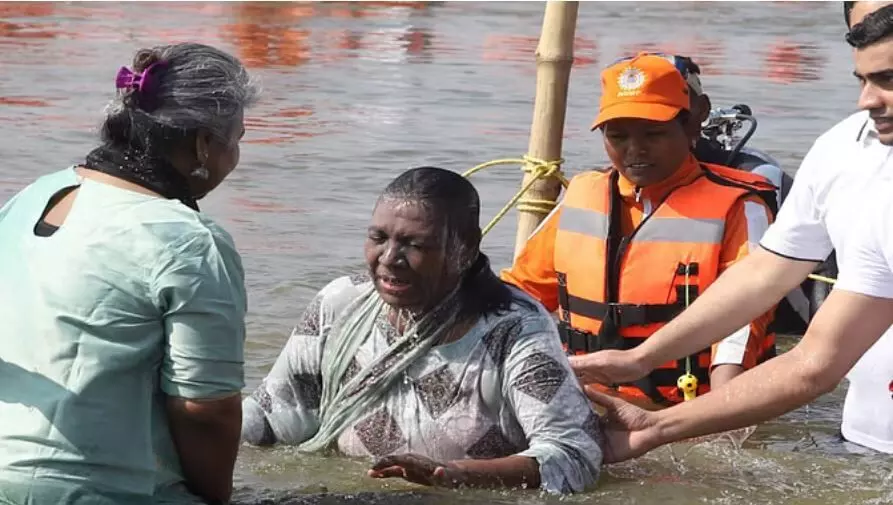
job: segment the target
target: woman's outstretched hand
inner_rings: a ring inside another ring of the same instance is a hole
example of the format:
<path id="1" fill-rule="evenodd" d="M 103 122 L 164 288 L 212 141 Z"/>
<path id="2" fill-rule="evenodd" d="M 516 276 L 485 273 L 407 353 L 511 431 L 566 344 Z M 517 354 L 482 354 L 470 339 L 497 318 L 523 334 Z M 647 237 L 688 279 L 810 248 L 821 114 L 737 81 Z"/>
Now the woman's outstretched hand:
<path id="1" fill-rule="evenodd" d="M 410 482 L 427 486 L 448 487 L 457 487 L 465 483 L 465 472 L 448 463 L 441 463 L 417 454 L 402 454 L 384 457 L 375 462 L 367 474 L 373 478 L 391 478 L 395 477 L 402 478 Z"/>

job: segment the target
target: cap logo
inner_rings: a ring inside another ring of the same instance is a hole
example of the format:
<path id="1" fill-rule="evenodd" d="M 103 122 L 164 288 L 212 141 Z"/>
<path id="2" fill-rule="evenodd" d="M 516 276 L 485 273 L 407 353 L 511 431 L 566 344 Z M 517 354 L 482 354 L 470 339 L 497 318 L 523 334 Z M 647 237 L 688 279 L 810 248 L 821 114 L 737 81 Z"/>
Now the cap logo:
<path id="1" fill-rule="evenodd" d="M 617 83 L 619 90 L 617 97 L 631 96 L 638 95 L 641 89 L 644 85 L 646 81 L 646 75 L 639 69 L 633 66 L 630 66 L 621 72 L 617 79 Z"/>

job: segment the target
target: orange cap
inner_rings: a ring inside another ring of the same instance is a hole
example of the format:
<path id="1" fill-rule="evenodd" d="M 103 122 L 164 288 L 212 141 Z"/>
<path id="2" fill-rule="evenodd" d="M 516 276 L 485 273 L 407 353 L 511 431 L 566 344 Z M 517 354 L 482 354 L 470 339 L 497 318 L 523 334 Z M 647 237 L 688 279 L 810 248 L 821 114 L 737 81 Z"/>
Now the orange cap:
<path id="1" fill-rule="evenodd" d="M 690 102 L 687 83 L 673 64 L 663 57 L 640 52 L 636 57 L 623 60 L 609 67 L 602 72 L 602 91 L 599 113 L 591 129 L 595 129 L 609 120 L 620 118 L 638 118 L 659 121 L 668 121 L 674 118 L 681 110 L 690 110 Z"/>

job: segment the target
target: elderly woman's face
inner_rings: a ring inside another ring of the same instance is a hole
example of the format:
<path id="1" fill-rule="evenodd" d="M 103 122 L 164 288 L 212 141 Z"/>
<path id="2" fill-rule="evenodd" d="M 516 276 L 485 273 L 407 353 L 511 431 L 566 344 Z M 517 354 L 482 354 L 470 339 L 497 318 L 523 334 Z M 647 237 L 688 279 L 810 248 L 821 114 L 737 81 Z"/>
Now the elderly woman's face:
<path id="1" fill-rule="evenodd" d="M 365 245 L 366 260 L 377 291 L 386 303 L 392 307 L 422 310 L 431 308 L 443 299 L 459 282 L 459 276 L 448 262 L 445 240 L 446 234 L 439 219 L 420 203 L 409 200 L 383 198 L 374 210 Z"/>

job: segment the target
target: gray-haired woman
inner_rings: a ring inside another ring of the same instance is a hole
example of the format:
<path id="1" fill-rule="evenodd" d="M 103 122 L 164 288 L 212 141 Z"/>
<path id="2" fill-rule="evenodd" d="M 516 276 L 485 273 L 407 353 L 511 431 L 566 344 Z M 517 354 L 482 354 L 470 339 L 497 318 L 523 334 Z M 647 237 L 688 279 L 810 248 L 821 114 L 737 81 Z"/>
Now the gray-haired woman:
<path id="1" fill-rule="evenodd" d="M 240 61 L 212 47 L 188 42 L 138 51 L 131 69 L 121 68 L 115 81 L 119 91 L 102 126 L 102 144 L 87 155 L 84 163 L 39 178 L 0 208 L 0 350 L 0 503 L 113 504 L 224 502 L 229 499 L 240 430 L 246 300 L 242 266 L 230 236 L 198 210 L 196 201 L 215 188 L 238 165 L 244 110 L 256 97 L 256 89 Z"/>

